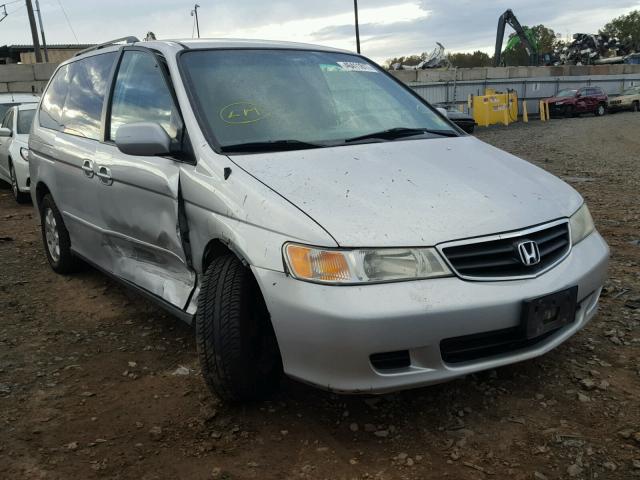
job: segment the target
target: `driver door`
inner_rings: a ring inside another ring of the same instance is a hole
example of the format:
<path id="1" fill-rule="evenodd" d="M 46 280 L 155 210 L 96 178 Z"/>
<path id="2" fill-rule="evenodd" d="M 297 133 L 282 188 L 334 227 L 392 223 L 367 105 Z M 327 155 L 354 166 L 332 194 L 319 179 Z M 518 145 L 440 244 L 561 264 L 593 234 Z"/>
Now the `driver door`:
<path id="1" fill-rule="evenodd" d="M 133 284 L 180 309 L 185 308 L 196 281 L 195 273 L 191 268 L 183 247 L 179 223 L 179 193 L 181 168 L 192 166 L 169 156 L 139 156 L 123 154 L 113 143 L 120 125 L 138 122 L 155 122 L 163 127 L 176 145 L 180 145 L 184 128 L 179 111 L 174 101 L 168 77 L 160 58 L 143 48 L 130 47 L 123 50 L 115 76 L 110 104 L 106 110 L 105 142 L 98 145 L 95 158 L 95 169 L 98 179 L 96 191 L 105 228 L 103 246 L 110 258 L 109 268 L 116 276 Z"/>

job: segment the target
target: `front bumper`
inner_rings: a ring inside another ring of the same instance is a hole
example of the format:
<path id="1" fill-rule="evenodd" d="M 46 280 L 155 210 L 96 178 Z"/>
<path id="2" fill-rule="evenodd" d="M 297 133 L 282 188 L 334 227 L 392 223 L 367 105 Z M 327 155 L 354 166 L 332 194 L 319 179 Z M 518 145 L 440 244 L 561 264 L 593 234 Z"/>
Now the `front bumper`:
<path id="1" fill-rule="evenodd" d="M 257 268 L 253 268 L 269 309 L 280 348 L 285 372 L 292 377 L 331 391 L 358 393 L 377 393 L 437 383 L 474 372 L 514 363 L 541 355 L 557 346 L 587 324 L 596 312 L 598 298 L 605 279 L 609 253 L 608 246 L 598 233 L 594 233 L 573 248 L 569 256 L 553 269 L 534 279 L 490 282 L 472 282 L 453 277 L 436 279 L 361 286 L 326 286 L 299 281 L 279 272 Z M 448 364 L 441 359 L 440 342 L 445 339 L 514 327 L 519 325 L 522 301 L 576 285 L 578 289 L 579 306 L 575 321 L 533 345 L 517 350 L 464 363 Z M 410 362 L 409 367 L 383 372 L 375 369 L 370 360 L 371 354 L 409 350 Z"/>

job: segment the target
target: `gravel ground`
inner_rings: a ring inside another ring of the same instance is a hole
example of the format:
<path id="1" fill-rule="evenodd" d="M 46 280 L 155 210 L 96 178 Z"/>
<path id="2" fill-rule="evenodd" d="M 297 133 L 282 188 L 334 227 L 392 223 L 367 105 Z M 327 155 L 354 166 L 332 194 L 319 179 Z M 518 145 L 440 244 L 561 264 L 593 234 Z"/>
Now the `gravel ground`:
<path id="1" fill-rule="evenodd" d="M 285 380 L 282 392 L 270 401 L 242 406 L 224 406 L 208 393 L 199 375 L 192 330 L 93 270 L 70 277 L 56 276 L 47 266 L 32 208 L 14 204 L 6 185 L 0 191 L 0 478 L 235 479 L 245 478 L 408 479 L 442 478 L 469 479 L 640 479 L 640 244 L 640 167 L 640 114 L 622 113 L 601 118 L 587 117 L 480 130 L 477 137 L 538 164 L 569 182 L 586 197 L 599 229 L 613 249 L 610 276 L 598 316 L 586 329 L 543 358 L 475 375 L 442 385 L 378 397 L 341 397 Z"/>

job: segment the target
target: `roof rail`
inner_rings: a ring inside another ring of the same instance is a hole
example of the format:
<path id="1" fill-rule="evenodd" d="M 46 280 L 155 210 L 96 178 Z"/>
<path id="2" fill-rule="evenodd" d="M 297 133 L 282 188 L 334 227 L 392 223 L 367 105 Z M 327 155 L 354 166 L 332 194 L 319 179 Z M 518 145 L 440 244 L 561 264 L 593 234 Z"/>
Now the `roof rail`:
<path id="1" fill-rule="evenodd" d="M 99 44 L 77 52 L 74 56 L 78 56 L 89 52 L 110 46 L 114 45 L 121 42 L 127 43 L 131 43 L 140 42 L 138 38 L 134 36 L 129 36 L 125 37 L 119 38 L 103 43 Z"/>

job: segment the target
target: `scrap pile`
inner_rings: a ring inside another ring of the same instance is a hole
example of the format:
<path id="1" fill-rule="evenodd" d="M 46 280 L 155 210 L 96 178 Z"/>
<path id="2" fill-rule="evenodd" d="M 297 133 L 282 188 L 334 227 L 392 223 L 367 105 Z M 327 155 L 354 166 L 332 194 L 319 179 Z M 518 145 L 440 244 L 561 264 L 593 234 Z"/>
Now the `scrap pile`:
<path id="1" fill-rule="evenodd" d="M 445 53 L 445 47 L 440 43 L 436 41 L 436 46 L 430 54 L 426 56 L 424 60 L 417 65 L 413 66 L 395 63 L 390 66 L 394 70 L 418 70 L 430 68 L 435 68 L 450 67 L 451 65 Z"/>
<path id="2" fill-rule="evenodd" d="M 568 45 L 562 47 L 558 53 L 559 64 L 578 65 L 583 65 L 609 63 L 622 63 L 622 57 L 631 53 L 633 53 L 626 43 L 615 37 L 610 37 L 605 34 L 595 34 L 577 33 L 573 35 L 573 41 Z"/>

